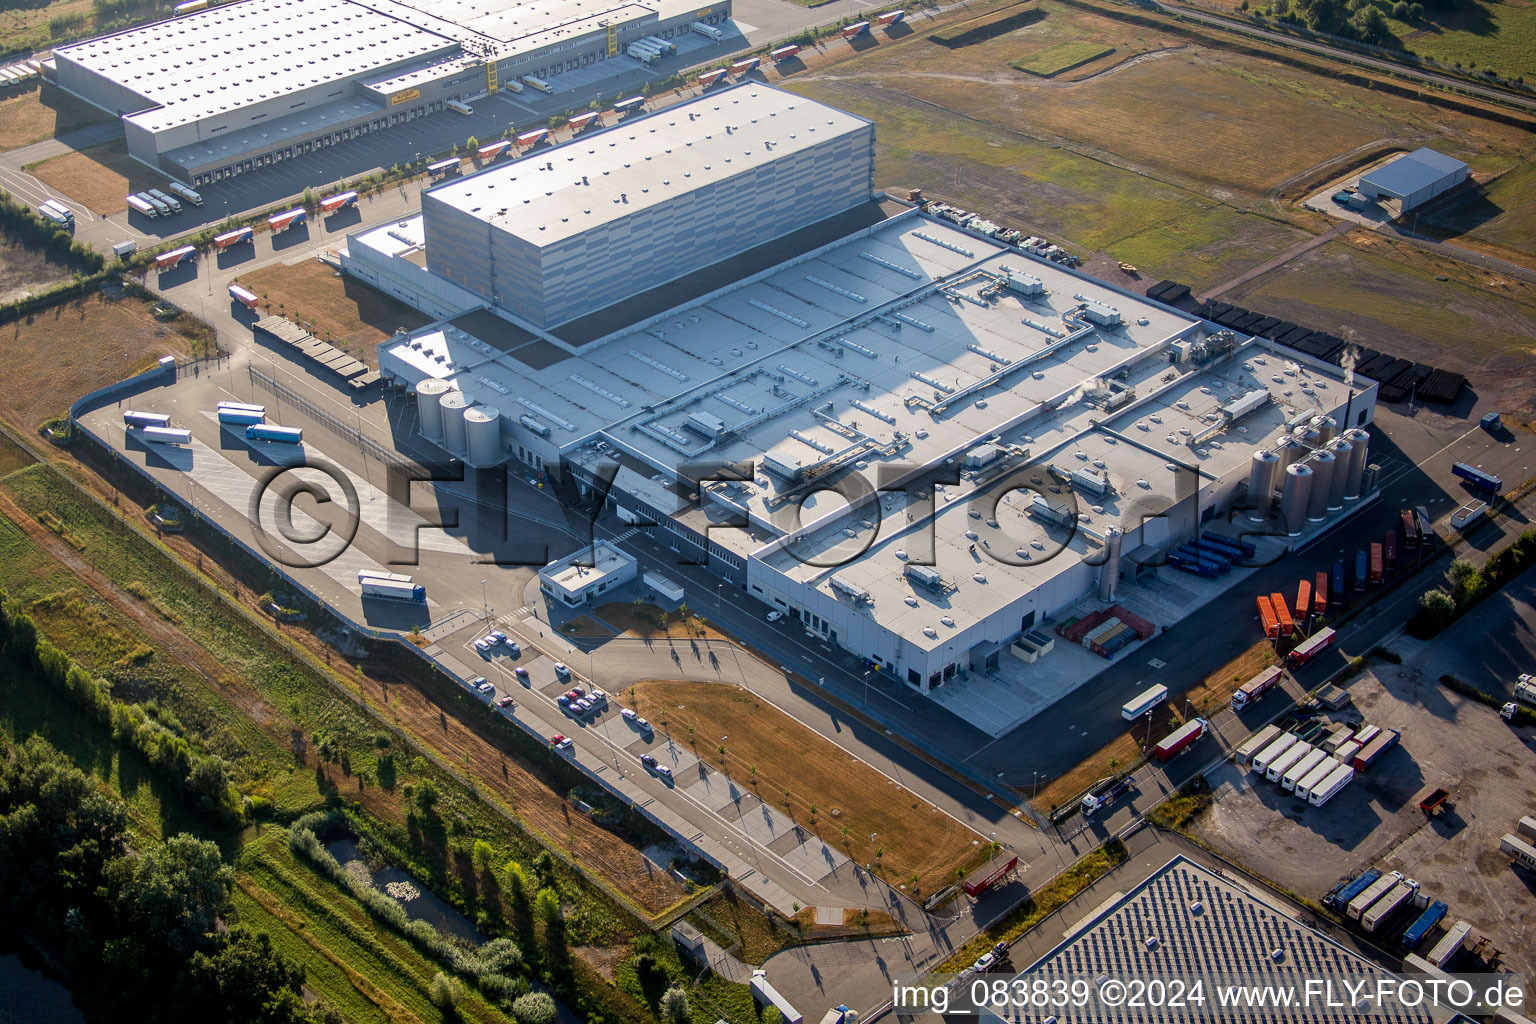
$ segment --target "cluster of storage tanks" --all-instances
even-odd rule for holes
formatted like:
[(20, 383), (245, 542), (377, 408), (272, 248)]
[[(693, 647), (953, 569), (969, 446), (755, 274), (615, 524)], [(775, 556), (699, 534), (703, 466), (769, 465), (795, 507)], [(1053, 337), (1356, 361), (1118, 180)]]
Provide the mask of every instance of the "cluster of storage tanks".
[(1249, 480), (1249, 495), (1254, 508), (1250, 515), (1254, 523), (1268, 520), (1275, 492), (1280, 491), (1280, 520), (1290, 537), (1300, 536), (1306, 523), (1320, 523), (1359, 499), (1364, 488), (1370, 437), (1366, 431), (1356, 428), (1339, 433), (1332, 417), (1316, 416), (1293, 426), (1289, 434), (1272, 448), (1256, 451), (1252, 456)]
[(502, 460), (499, 414), (496, 410), (475, 404), (473, 399), (441, 379), (429, 378), (416, 386), (421, 433), (423, 437), (441, 445), (450, 452), (463, 457), (467, 463), (477, 466), (494, 465)]

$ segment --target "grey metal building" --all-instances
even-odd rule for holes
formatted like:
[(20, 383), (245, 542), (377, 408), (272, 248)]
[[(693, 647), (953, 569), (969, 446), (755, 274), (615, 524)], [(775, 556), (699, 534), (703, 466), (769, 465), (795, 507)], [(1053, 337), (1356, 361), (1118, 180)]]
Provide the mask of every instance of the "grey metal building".
[(422, 193), (428, 270), (539, 328), (557, 326), (864, 202), (873, 194), (873, 123), (780, 90), (754, 85), (717, 93), (549, 150), (547, 156), (513, 161)]
[(1359, 192), (1369, 198), (1401, 201), (1401, 212), (1407, 212), (1450, 190), (1468, 179), (1470, 172), (1468, 164), (1427, 148), (1420, 148), (1362, 176), (1359, 183)]
[(434, 0), (241, 0), (57, 49), (55, 79), (62, 88), (122, 118), (131, 156), (198, 187), (446, 109), (447, 104), (523, 87), (522, 77), (548, 78), (575, 67), (619, 56), (633, 39), (687, 33), (695, 22), (715, 23), (730, 18), (730, 0), (703, 7), (674, 0), (518, 0), (509, 2)]

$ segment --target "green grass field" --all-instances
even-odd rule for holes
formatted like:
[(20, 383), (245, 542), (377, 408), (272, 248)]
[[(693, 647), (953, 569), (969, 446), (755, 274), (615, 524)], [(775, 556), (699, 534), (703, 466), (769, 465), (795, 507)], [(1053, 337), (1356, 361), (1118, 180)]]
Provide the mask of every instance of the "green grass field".
[(1431, 25), (1401, 22), (1390, 17), (1391, 3), (1378, 4), (1387, 16), (1391, 32), (1413, 53), (1450, 65), (1461, 64), (1464, 68), (1491, 69), (1508, 78), (1524, 77), (1528, 81), (1536, 81), (1536, 7), (1528, 3), (1494, 2), (1470, 2), (1453, 11), (1441, 12)]
[(1013, 61), (1011, 67), (1041, 77), (1052, 77), (1116, 52), (1114, 47), (1087, 40), (1063, 42), (1049, 46), (1027, 57)]
[(1446, 232), (1458, 242), (1477, 248), (1490, 248), (1507, 257), (1536, 256), (1536, 161), (1528, 161), (1496, 177), (1481, 194), (1471, 194), (1442, 209), (1437, 208), (1422, 218), (1424, 225)]

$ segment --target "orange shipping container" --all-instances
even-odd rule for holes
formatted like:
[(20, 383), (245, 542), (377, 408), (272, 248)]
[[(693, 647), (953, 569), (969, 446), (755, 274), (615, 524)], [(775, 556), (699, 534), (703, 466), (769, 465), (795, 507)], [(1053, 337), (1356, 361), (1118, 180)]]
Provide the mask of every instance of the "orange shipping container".
[(1279, 636), (1279, 629), (1278, 622), (1269, 597), (1260, 594), (1257, 599), (1257, 604), (1264, 631), (1267, 638), (1274, 639)]
[(1313, 590), (1314, 614), (1321, 616), (1326, 614), (1328, 597), (1328, 575), (1326, 571), (1318, 571), (1316, 575)]
[(1279, 593), (1273, 593), (1270, 598), (1273, 609), (1278, 622), (1281, 637), (1290, 637), (1294, 632), (1294, 625), (1285, 596)]
[(1310, 581), (1302, 580), (1299, 584), (1296, 602), (1296, 621), (1305, 622), (1311, 614), (1312, 602), (1311, 598), (1312, 588)]

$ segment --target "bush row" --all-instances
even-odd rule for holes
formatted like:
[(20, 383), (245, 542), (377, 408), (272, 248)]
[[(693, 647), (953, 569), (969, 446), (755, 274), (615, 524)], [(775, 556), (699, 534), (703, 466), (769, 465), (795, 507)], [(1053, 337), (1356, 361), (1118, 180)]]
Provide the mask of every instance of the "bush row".
[(1424, 593), (1406, 628), (1409, 634), (1420, 639), (1431, 639), (1487, 597), (1497, 592), (1507, 583), (1536, 564), (1536, 528), (1528, 528), (1507, 545), (1492, 554), (1480, 569), (1465, 559), (1456, 559), (1446, 571), (1444, 584)]

